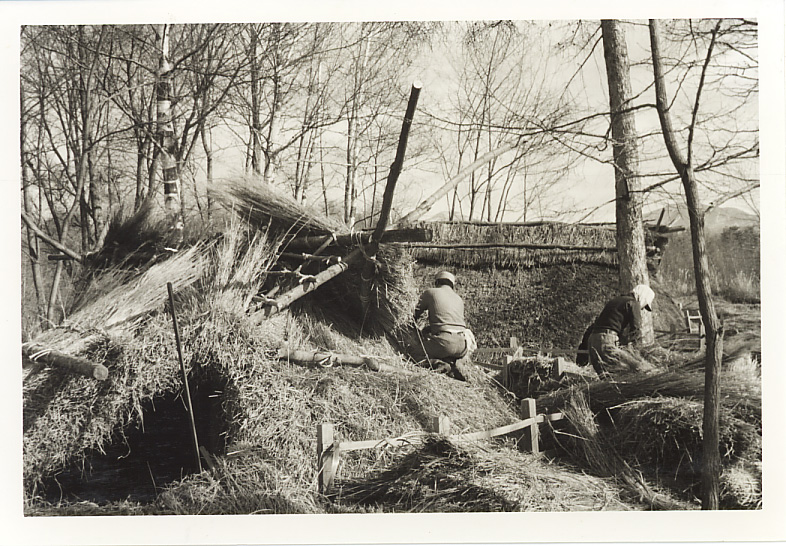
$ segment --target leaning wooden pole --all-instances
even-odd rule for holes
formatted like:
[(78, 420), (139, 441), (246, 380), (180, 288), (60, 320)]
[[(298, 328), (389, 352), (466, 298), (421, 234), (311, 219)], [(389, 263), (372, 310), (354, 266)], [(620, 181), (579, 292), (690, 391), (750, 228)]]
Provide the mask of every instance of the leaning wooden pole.
[[(374, 256), (385, 233), (389, 221), (393, 200), (396, 185), (402, 169), (410, 130), (422, 85), (418, 80), (412, 86), (407, 108), (403, 120), (394, 162), (392, 163), (385, 187), (380, 215), (375, 229), (371, 237), (371, 244), (369, 248), (369, 255)], [(372, 285), (377, 265), (375, 259), (370, 259), (365, 262), (361, 276), (360, 298), (362, 303), (364, 317), (367, 314), (371, 299)]]
[(364, 249), (360, 247), (353, 251), (341, 261), (331, 266), (314, 276), (313, 280), (309, 282), (304, 282), (275, 299), (265, 303), (262, 309), (250, 315), (252, 321), (258, 323), (267, 318), (289, 307), (292, 303), (345, 271), (352, 265), (359, 263), (363, 256)]
[(415, 209), (403, 217), (397, 224), (397, 226), (403, 226), (413, 223), (430, 210), (433, 205), (441, 198), (445, 196), (461, 182), (468, 177), (476, 170), (490, 161), (499, 156), (518, 147), (521, 143), (520, 139), (513, 143), (511, 143), (486, 153), (455, 176), (449, 180), (439, 189), (430, 196), (422, 201)]
[(169, 296), (170, 310), (172, 318), (178, 355), (179, 362), (183, 378), (188, 412), (189, 416), (194, 446), (196, 463), (200, 474), (202, 469), (199, 446), (190, 392), (187, 374), (185, 368), (182, 353), (181, 339), (174, 304), (174, 299), (172, 283), (168, 281), (167, 286)]
[(373, 234), (373, 241), (380, 241), (388, 223), (392, 206), (394, 192), (396, 184), (402, 169), (410, 130), (422, 85), (419, 81), (413, 82), (409, 99), (401, 129), (395, 159), (391, 166), (383, 196), (383, 200), (379, 219)]

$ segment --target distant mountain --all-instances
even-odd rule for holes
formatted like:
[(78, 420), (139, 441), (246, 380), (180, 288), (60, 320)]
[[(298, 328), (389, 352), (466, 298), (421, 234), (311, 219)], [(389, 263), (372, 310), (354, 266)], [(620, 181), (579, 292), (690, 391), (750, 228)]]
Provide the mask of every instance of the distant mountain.
[[(705, 230), (710, 231), (720, 231), (728, 227), (735, 226), (743, 227), (748, 226), (759, 226), (759, 220), (757, 216), (735, 207), (722, 206), (711, 209), (705, 216)], [(655, 209), (644, 214), (644, 224), (655, 225), (660, 217), (662, 211), (664, 211), (661, 225), (671, 227), (678, 227), (689, 228), (689, 220), (687, 210), (687, 206), (682, 204), (678, 205), (671, 204)]]

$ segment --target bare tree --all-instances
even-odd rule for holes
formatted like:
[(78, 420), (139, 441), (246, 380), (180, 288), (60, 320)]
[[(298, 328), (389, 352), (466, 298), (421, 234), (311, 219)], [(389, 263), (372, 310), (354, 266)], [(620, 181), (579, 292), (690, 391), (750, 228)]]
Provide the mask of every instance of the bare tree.
[(707, 347), (705, 361), (705, 384), (703, 429), (702, 509), (718, 509), (720, 465), (719, 440), (719, 419), (720, 373), (723, 343), (723, 329), (714, 307), (709, 278), (709, 267), (704, 230), (704, 214), (699, 197), (696, 176), (693, 168), (694, 156), (694, 138), (698, 113), (708, 67), (722, 22), (718, 21), (711, 30), (711, 38), (698, 82), (686, 141), (683, 146), (679, 142), (678, 133), (673, 124), (670, 109), (671, 102), (667, 92), (659, 33), (659, 21), (651, 19), (649, 23), (651, 50), (653, 64), (657, 109), (664, 141), (673, 164), (683, 184), (689, 215), (696, 287), (700, 310), (706, 330)]

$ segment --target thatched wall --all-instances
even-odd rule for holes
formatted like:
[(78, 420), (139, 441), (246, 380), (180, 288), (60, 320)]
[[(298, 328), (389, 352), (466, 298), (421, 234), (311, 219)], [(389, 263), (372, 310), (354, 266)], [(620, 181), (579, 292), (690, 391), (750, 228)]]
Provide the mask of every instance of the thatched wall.
[(561, 245), (568, 247), (586, 247), (586, 249), (564, 249), (490, 248), (486, 249), (440, 248), (413, 245), (413, 254), (417, 261), (467, 267), (492, 266), (502, 268), (516, 268), (567, 263), (595, 263), (613, 266), (617, 264), (615, 229), (604, 226), (574, 225), (557, 223), (517, 224), (495, 224), (460, 222), (436, 222), (423, 225), (434, 232), (433, 244), (514, 243), (518, 244)]
[[(600, 311), (605, 302), (619, 292), (619, 284), (616, 251), (594, 249), (616, 247), (616, 235), (613, 227), (602, 225), (572, 225), (555, 223), (521, 224), (495, 224), (443, 222), (426, 225), (434, 231), (434, 244), (501, 243), (524, 243), (543, 245), (585, 246), (593, 250), (582, 250), (497, 248), (469, 250), (419, 247), (413, 248), (413, 255), (416, 260), (415, 275), (421, 290), (432, 284), (433, 277), (440, 269), (451, 269), (458, 277), (458, 291), (465, 301), (466, 318), (481, 346), (507, 346), (511, 336), (519, 337), (520, 343), (544, 350), (552, 348), (565, 349), (577, 347), (584, 331)], [(653, 287), (658, 295), (654, 304), (656, 329), (669, 329), (670, 325), (681, 326), (680, 313), (673, 301), (653, 281)]]

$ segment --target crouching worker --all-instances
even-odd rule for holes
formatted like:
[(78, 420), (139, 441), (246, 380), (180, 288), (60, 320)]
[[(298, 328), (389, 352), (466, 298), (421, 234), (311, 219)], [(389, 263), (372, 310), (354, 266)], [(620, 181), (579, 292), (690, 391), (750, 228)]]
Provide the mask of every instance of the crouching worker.
[(426, 312), (428, 316), (428, 324), (410, 344), (410, 355), (417, 360), (442, 360), (450, 364), (454, 376), (461, 375), (456, 379), (466, 379), (454, 362), (464, 357), (475, 348), (474, 334), (467, 329), (464, 316), (464, 302), (455, 290), (456, 279), (454, 275), (447, 271), (442, 271), (435, 276), (435, 286), (424, 291), (415, 310), (414, 316), (416, 321)]
[(625, 346), (621, 346), (620, 339), (626, 330), (629, 346), (636, 347), (642, 345), (642, 325), (641, 314), (643, 310), (650, 312), (655, 295), (650, 287), (640, 284), (635, 287), (631, 293), (615, 297), (607, 303), (588, 331), (587, 346), (590, 362), (595, 370), (602, 379), (610, 379), (613, 373), (630, 371), (639, 372), (652, 371), (653, 367)]

